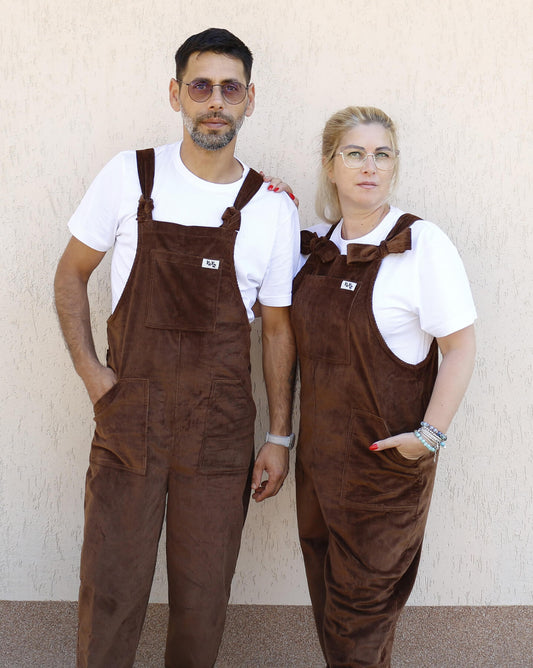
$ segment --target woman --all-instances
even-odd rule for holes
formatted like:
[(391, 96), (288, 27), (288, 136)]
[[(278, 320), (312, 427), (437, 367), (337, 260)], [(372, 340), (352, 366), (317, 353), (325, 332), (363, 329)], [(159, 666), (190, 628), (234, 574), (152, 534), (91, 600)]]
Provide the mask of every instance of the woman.
[[(317, 199), (317, 213), (326, 221), (302, 233), (302, 253), (309, 256), (295, 279), (292, 314), (301, 369), (301, 419), (296, 471), (299, 533), (317, 628), (328, 667), (389, 667), (396, 621), (414, 585), (440, 447), (444, 445), (446, 432), (464, 394), (473, 369), (475, 350), (473, 323), (476, 315), (463, 265), (452, 243), (438, 227), (392, 207), (389, 201), (398, 173), (398, 148), (394, 123), (377, 108), (349, 107), (331, 116), (323, 131), (321, 179)], [(443, 358), (438, 368), (438, 350)]]

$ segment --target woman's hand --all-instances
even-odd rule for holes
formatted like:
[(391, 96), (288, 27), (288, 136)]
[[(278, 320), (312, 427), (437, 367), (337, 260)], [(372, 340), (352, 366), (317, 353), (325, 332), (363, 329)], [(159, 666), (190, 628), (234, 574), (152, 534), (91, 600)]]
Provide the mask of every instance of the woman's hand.
[(369, 449), (375, 452), (395, 447), (404, 458), (412, 460), (416, 460), (431, 452), (419, 441), (419, 439), (411, 432), (390, 437), (372, 444)]
[(279, 178), (275, 177), (267, 176), (261, 171), (260, 173), (263, 177), (264, 181), (270, 184), (268, 190), (275, 192), (286, 192), (293, 201), (298, 208), (299, 202), (298, 198), (294, 195), (291, 187), (286, 183)]
[[(447, 431), (449, 425), (463, 397), (472, 373), (475, 356), (475, 341), (474, 326), (471, 325), (447, 336), (437, 339), (442, 358), (432, 395), (423, 419), (443, 432)], [(370, 450), (379, 451), (396, 446), (400, 454), (408, 459), (417, 459), (430, 451), (421, 443), (413, 433), (405, 433), (376, 442), (370, 446)]]

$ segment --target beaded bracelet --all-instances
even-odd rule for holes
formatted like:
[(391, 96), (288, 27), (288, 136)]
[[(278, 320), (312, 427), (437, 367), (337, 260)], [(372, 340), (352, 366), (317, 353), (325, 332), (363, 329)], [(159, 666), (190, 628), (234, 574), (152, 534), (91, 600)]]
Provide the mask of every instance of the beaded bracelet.
[(424, 421), (421, 422), (421, 427), (424, 427), (432, 432), (437, 436), (438, 436), (441, 441), (446, 441), (447, 439), (447, 435), (441, 432), (435, 427)]
[(434, 460), (436, 460), (437, 453), (440, 449), (445, 447), (445, 441), (447, 440), (447, 436), (441, 432), (435, 427), (424, 421), (422, 421), (419, 428), (413, 432), (416, 437), (428, 450), (434, 454)]
[(431, 452), (435, 454), (437, 453), (438, 447), (434, 447), (428, 443), (418, 430), (414, 430), (414, 434), (419, 441)]
[(422, 426), (417, 429), (423, 438), (424, 437), (429, 443), (435, 447), (441, 447), (444, 443), (435, 433), (431, 431), (427, 428)]

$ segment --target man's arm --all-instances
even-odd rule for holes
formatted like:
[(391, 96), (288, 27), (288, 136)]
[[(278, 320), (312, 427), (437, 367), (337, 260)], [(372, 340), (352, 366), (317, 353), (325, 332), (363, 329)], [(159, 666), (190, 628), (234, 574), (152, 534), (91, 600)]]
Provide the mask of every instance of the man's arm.
[(87, 290), (87, 283), (92, 273), (106, 253), (96, 251), (72, 236), (58, 264), (54, 283), (56, 307), (62, 331), (76, 371), (82, 379), (93, 404), (117, 382), (114, 372), (100, 363), (96, 354), (90, 320), (90, 311)]
[[(289, 307), (268, 307), (261, 304), (262, 321), (263, 371), (268, 399), (270, 423), (269, 432), (276, 435), (284, 436), (291, 434), (292, 408), (296, 362), (296, 348), (290, 320)], [(258, 502), (277, 494), (288, 472), (289, 456), (288, 448), (267, 442), (263, 445), (256, 459), (252, 479), (253, 499)], [(268, 480), (260, 482), (264, 471), (268, 474)]]

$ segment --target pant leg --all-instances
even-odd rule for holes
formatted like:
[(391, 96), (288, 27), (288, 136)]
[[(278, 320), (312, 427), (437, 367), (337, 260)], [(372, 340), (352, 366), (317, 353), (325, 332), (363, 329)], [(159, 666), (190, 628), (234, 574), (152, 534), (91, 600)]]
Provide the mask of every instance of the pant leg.
[(334, 517), (329, 517), (330, 539), (325, 569), (326, 598), (324, 617), (324, 636), (325, 654), (330, 668), (389, 668), (396, 623), (413, 587), (418, 569), (426, 516), (417, 516), (416, 510), (395, 512), (364, 508), (345, 510), (338, 508)]
[(166, 668), (210, 668), (214, 665), (222, 637), (231, 585), (240, 546), (242, 530), (250, 495), (248, 471), (219, 475), (170, 473), (167, 515), (167, 560), (169, 591), (169, 624), (165, 662)]
[(296, 491), (297, 513), (299, 536), (304, 562), (315, 622), (317, 629), (319, 640), (324, 651), (323, 631), (326, 596), (326, 588), (324, 572), (329, 542), (329, 531), (324, 519), (314, 485), (312, 475), (298, 454), (296, 465)]
[[(299, 522), (303, 548), (312, 554), (306, 560), (310, 589), (320, 592), (318, 581), (321, 564), (324, 586), (322, 643), (329, 668), (388, 668), (397, 619), (409, 596), (416, 576), (436, 467), (431, 457), (415, 463), (394, 455), (367, 458), (367, 451), (354, 448), (351, 438), (340, 432), (337, 438), (314, 438), (319, 444), (327, 442), (327, 447), (308, 448), (301, 458), (303, 465), (299, 475), (306, 474), (299, 480)], [(323, 552), (324, 543), (315, 543), (321, 534), (314, 533), (313, 521), (302, 522), (313, 515), (313, 507), (318, 504), (327, 530), (328, 542), (325, 556)], [(313, 570), (307, 566), (313, 559), (316, 563)]]
[(166, 491), (166, 472), (149, 466), (145, 476), (118, 469), (91, 464), (86, 480), (84, 540), (81, 559), (81, 582), (79, 599), (78, 668), (130, 668), (133, 664), (149, 597), (157, 555), (157, 549), (164, 515)]

